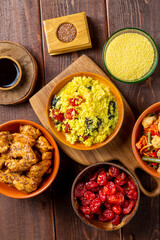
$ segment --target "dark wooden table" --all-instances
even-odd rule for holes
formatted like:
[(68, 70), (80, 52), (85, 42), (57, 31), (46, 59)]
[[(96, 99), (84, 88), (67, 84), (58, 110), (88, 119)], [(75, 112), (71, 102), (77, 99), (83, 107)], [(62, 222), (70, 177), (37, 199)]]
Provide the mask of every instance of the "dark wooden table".
[[(36, 92), (57, 75), (76, 59), (84, 53), (92, 59), (105, 71), (102, 60), (102, 51), (104, 43), (110, 35), (121, 28), (130, 27), (138, 27), (148, 32), (155, 40), (159, 49), (160, 45), (160, 0), (46, 0), (0, 0), (0, 40), (7, 40), (19, 43), (25, 47), (33, 54), (37, 61), (39, 72), (38, 79), (35, 90)], [(149, 198), (141, 194), (140, 206), (136, 215), (129, 224), (122, 229), (114, 232), (99, 231), (84, 224), (75, 214), (72, 208), (70, 198), (71, 186), (74, 179), (78, 172), (84, 168), (60, 151), (61, 159), (60, 168), (56, 179), (50, 188), (38, 196), (27, 200), (19, 200), (13, 199), (0, 195), (0, 240), (59, 240), (101, 240), (105, 239), (114, 240), (123, 239), (128, 240), (132, 239), (139, 240), (156, 240), (160, 239), (160, 226), (159, 197), (153, 198)], [(42, 21), (47, 19), (80, 12), (84, 11), (87, 13), (93, 48), (91, 49), (52, 57), (48, 54), (42, 25)], [(115, 84), (120, 90), (130, 105), (136, 117), (146, 108), (150, 105), (160, 100), (160, 89), (159, 85), (160, 77), (160, 68), (158, 67), (150, 78), (143, 82), (135, 84), (123, 84), (112, 79)], [(18, 105), (0, 107), (0, 124), (9, 120), (22, 118), (31, 120), (40, 123), (28, 101)], [(155, 183), (146, 173), (138, 172), (147, 189), (152, 189)]]

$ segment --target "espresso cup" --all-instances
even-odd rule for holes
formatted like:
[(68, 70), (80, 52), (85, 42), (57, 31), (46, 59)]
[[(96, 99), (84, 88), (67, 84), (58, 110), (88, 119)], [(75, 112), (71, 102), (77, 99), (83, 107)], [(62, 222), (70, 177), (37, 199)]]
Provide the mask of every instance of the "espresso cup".
[(8, 90), (12, 89), (18, 85), (22, 77), (22, 70), (20, 64), (13, 58), (9, 56), (0, 56), (0, 90)]

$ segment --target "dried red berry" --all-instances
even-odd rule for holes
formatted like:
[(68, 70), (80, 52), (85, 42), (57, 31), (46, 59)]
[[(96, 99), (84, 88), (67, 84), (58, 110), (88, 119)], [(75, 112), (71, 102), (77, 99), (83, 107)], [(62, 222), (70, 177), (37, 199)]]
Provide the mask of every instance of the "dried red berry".
[(131, 190), (127, 193), (128, 198), (131, 199), (136, 200), (138, 196), (138, 195), (137, 191)]
[(108, 173), (110, 172), (106, 172), (107, 180), (108, 181), (112, 179), (112, 176)]
[(131, 180), (129, 180), (128, 183), (128, 185), (131, 190), (137, 190), (137, 187), (135, 183)]
[(95, 214), (100, 215), (102, 213), (102, 209), (100, 207), (96, 213), (95, 211)]
[(90, 191), (86, 191), (84, 194), (84, 197), (89, 200), (93, 200), (95, 198), (95, 194), (94, 193)]
[(110, 203), (107, 202), (109, 201), (105, 201), (104, 204), (105, 207), (110, 210), (112, 209), (112, 207)]
[(128, 207), (129, 203), (129, 201), (125, 199), (123, 204), (122, 207), (123, 208), (124, 208)]
[(90, 208), (92, 213), (96, 213), (99, 209), (101, 205), (101, 201), (100, 198), (96, 198), (93, 200), (92, 201), (90, 205)]
[(120, 186), (116, 184), (115, 183), (116, 187), (116, 191), (122, 193), (124, 196), (125, 194), (125, 193), (124, 189)]
[(107, 182), (107, 177), (105, 171), (101, 171), (98, 175), (97, 179), (97, 183), (101, 186), (105, 185)]
[(124, 195), (120, 194), (122, 193), (116, 193), (118, 194), (111, 195), (107, 195), (106, 197), (109, 203), (120, 205), (122, 205), (124, 202)]
[(121, 214), (122, 210), (121, 206), (119, 205), (115, 205), (112, 207), (112, 211), (117, 214)]
[(115, 177), (114, 181), (116, 185), (120, 185), (121, 186), (126, 184), (128, 180), (127, 178), (123, 180), (120, 180), (116, 178)]
[(107, 183), (103, 188), (104, 194), (111, 195), (115, 194), (116, 192), (116, 187), (114, 183), (110, 181), (108, 182)]
[(114, 166), (110, 166), (109, 168), (109, 172), (110, 176), (115, 177), (117, 177), (119, 173), (119, 169), (118, 168)]
[(99, 192), (99, 191), (101, 187), (99, 185), (96, 187), (91, 189), (91, 191), (95, 193)]
[(86, 199), (85, 197), (81, 197), (80, 200), (81, 200), (81, 204), (85, 206), (90, 205), (91, 201), (91, 200)]
[(114, 225), (118, 225), (119, 224), (121, 219), (120, 216), (121, 215), (115, 214), (115, 216), (113, 220), (112, 221), (113, 226)]
[(103, 214), (100, 214), (99, 216), (98, 214), (98, 220), (103, 222), (107, 221), (104, 215), (103, 217)]
[(98, 175), (98, 171), (96, 171), (92, 177), (90, 177), (89, 181), (95, 181), (96, 180)]
[(106, 199), (106, 193), (105, 195), (102, 187), (99, 191), (99, 196), (102, 202), (104, 202)]
[(84, 183), (78, 183), (75, 188), (74, 191), (74, 196), (79, 198), (82, 197), (87, 190)]
[(117, 177), (118, 180), (124, 180), (126, 178), (126, 174), (123, 172), (121, 172)]
[(114, 217), (114, 212), (111, 210), (107, 209), (105, 210), (104, 210), (102, 214), (106, 219), (107, 220), (112, 220)]
[(126, 174), (123, 172), (119, 174), (114, 180), (115, 184), (119, 185), (123, 185), (127, 182), (126, 179)]
[(130, 189), (127, 184), (123, 186), (123, 189), (125, 193), (126, 196), (130, 190)]
[(121, 185), (119, 186), (126, 184), (128, 180), (128, 179), (125, 173), (123, 172), (119, 174), (114, 180), (114, 181), (116, 185)]
[(80, 209), (82, 213), (87, 214), (87, 215), (91, 213), (91, 210), (89, 206), (80, 206)]
[(130, 213), (135, 205), (135, 201), (133, 200), (129, 200), (129, 205), (127, 206), (129, 207), (123, 208), (122, 213), (126, 215)]
[(89, 190), (97, 187), (98, 185), (98, 183), (94, 181), (88, 181), (90, 182), (86, 182), (86, 184), (85, 184), (87, 189)]
[(88, 219), (90, 220), (94, 219), (94, 214), (92, 213), (88, 214), (83, 215)]

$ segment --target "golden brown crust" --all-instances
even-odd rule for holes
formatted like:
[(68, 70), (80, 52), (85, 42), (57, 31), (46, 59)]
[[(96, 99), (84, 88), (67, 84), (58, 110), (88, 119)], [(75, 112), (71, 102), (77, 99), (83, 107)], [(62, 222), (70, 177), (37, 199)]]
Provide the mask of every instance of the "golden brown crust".
[(40, 130), (30, 125), (21, 125), (19, 131), (20, 129), (20, 133), (27, 134), (35, 138), (36, 139), (42, 134)]

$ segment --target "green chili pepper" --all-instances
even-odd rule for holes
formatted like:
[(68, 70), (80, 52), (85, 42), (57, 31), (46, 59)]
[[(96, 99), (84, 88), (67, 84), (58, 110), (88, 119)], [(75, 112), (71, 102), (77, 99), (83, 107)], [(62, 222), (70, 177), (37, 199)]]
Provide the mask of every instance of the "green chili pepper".
[(160, 159), (155, 158), (151, 157), (144, 156), (143, 155), (142, 160), (149, 162), (160, 163)]

